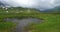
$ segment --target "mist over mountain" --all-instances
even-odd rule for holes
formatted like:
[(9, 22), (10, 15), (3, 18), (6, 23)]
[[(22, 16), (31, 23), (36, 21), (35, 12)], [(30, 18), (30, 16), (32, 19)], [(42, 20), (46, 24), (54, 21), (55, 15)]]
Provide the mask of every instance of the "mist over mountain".
[(7, 7), (11, 5), (1, 2), (0, 3), (0, 7)]
[(0, 6), (5, 6), (4, 3), (0, 2)]
[(57, 6), (60, 6), (60, 0), (0, 0), (1, 3), (4, 3), (0, 5), (4, 6), (9, 7), (22, 7), (31, 8), (35, 8), (40, 10), (44, 10), (53, 8)]
[(46, 12), (50, 13), (48, 12), (53, 13), (60, 13), (60, 6), (58, 6), (52, 9), (48, 9), (42, 12)]

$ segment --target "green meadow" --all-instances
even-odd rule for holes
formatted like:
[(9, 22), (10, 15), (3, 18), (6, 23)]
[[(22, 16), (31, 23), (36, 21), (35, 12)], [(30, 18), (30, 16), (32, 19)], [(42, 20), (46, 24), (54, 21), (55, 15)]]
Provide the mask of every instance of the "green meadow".
[[(5, 10), (5, 9), (0, 8), (0, 32), (13, 32), (11, 31), (15, 30), (15, 28), (16, 24), (11, 22), (7, 22), (2, 19), (7, 18), (24, 18), (25, 16), (25, 18), (29, 17), (40, 18), (38, 19), (43, 19), (43, 22), (41, 23), (36, 24), (32, 24), (25, 28), (25, 30), (28, 30), (30, 32), (60, 32), (60, 14), (54, 13), (42, 13), (38, 11), (31, 9), (28, 11), (27, 7), (26, 9), (20, 9), (20, 10), (17, 8)], [(8, 12), (7, 13), (7, 11), (8, 11)]]

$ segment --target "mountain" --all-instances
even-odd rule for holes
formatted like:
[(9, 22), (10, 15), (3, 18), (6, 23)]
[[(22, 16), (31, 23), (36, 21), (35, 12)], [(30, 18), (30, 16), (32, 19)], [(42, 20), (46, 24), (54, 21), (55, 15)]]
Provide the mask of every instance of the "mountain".
[(0, 6), (6, 6), (1, 2), (0, 2)]
[(11, 5), (4, 3), (0, 1), (0, 7), (6, 7)]
[(52, 9), (48, 9), (42, 12), (51, 13), (60, 13), (60, 6), (58, 6)]
[(15, 10), (24, 11), (28, 10), (33, 11), (40, 11), (40, 10), (33, 8), (29, 8), (17, 7), (11, 7), (7, 9), (10, 10)]
[(2, 11), (4, 14), (7, 10), (9, 13), (40, 13), (39, 10), (31, 8), (27, 8), (19, 7), (8, 7), (10, 8), (7, 7), (5, 8), (0, 8), (0, 13)]

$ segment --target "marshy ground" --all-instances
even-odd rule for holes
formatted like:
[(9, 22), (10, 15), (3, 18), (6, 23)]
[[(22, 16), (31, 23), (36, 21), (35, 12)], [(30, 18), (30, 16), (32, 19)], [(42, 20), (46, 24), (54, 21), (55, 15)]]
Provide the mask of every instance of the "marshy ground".
[[(40, 13), (40, 12), (36, 12), (34, 11), (32, 12), (32, 11), (28, 13), (28, 12), (25, 11), (25, 12), (22, 12), (22, 13), (15, 13), (15, 10), (14, 9), (13, 10), (9, 10), (9, 11), (14, 11), (14, 13), (10, 13), (10, 12), (9, 13), (6, 13), (4, 12), (4, 13), (2, 13), (3, 11), (1, 11), (1, 13), (0, 13), (0, 32), (17, 32), (13, 30), (16, 30), (16, 23), (13, 23), (13, 22), (19, 22), (18, 24), (20, 25), (18, 25), (18, 28), (21, 26), (22, 26), (21, 24), (24, 24), (23, 26), (25, 26), (25, 24), (24, 23), (28, 24), (28, 26), (27, 27), (24, 27), (24, 32), (26, 31), (29, 31), (29, 32), (60, 32), (60, 14), (57, 14), (57, 13)], [(42, 20), (44, 21), (42, 23), (38, 23), (39, 22)], [(32, 19), (30, 18), (27, 19), (27, 17), (32, 17)], [(32, 22), (33, 24), (28, 24), (28, 23)], [(36, 22), (35, 24), (33, 23), (34, 21)], [(26, 18), (26, 19), (23, 19), (23, 18)], [(34, 20), (32, 21), (32, 19)], [(36, 23), (38, 23), (37, 25)], [(4, 20), (4, 19), (6, 19)], [(20, 19), (22, 19), (20, 20)], [(5, 21), (5, 20), (7, 20)], [(19, 11), (19, 10), (18, 10)], [(7, 19), (8, 18), (8, 19)], [(14, 19), (13, 18), (14, 18)], [(18, 18), (18, 19), (17, 18)], [(37, 18), (37, 19), (36, 19)], [(40, 19), (40, 20), (39, 19)], [(19, 30), (19, 29), (18, 29)], [(19, 31), (18, 32), (19, 32)]]
[[(28, 27), (29, 24), (37, 24), (42, 22), (43, 20), (36, 18), (25, 18), (21, 19), (13, 18), (5, 18), (4, 20), (8, 22), (9, 21), (15, 23), (16, 23), (16, 32), (20, 32), (25, 31), (23, 29), (24, 27)], [(27, 31), (28, 31), (28, 30), (27, 29)]]

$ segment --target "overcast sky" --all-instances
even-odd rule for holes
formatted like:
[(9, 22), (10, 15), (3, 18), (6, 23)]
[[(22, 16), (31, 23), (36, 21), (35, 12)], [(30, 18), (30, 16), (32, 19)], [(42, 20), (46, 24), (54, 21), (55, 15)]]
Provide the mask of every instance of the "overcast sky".
[(42, 9), (40, 10), (44, 9), (42, 10), (47, 9), (48, 9), (58, 6), (60, 6), (60, 0), (0, 0), (2, 2), (6, 4), (9, 4), (10, 6), (17, 7), (24, 7), (33, 8)]

